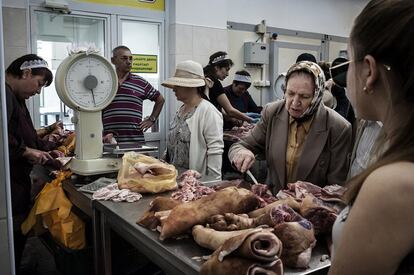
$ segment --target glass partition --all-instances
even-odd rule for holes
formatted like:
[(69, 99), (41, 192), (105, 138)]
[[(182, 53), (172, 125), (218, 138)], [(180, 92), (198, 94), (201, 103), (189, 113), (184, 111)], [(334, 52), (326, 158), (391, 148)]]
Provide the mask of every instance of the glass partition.
[[(68, 49), (73, 45), (82, 45), (93, 44), (104, 53), (105, 45), (105, 18), (81, 16), (77, 15), (66, 15), (42, 11), (35, 11), (35, 27), (34, 40), (36, 44), (37, 54), (47, 61), (54, 75), (62, 60), (68, 56)], [(40, 125), (36, 127), (48, 125), (58, 120), (62, 120), (66, 129), (73, 129), (71, 118), (74, 112), (61, 102), (56, 92), (54, 83), (43, 90), (39, 97), (38, 104), (35, 104), (35, 109), (39, 108), (34, 113), (40, 116)]]

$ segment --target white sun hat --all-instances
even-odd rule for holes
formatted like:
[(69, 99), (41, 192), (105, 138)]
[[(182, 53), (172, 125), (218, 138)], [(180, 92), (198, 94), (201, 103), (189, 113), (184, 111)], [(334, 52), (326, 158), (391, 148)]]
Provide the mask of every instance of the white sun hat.
[(174, 88), (175, 86), (186, 87), (201, 87), (206, 85), (205, 79), (202, 66), (196, 62), (191, 60), (187, 60), (177, 64), (176, 69), (174, 76), (167, 79), (167, 80), (163, 81), (161, 85), (170, 88)]

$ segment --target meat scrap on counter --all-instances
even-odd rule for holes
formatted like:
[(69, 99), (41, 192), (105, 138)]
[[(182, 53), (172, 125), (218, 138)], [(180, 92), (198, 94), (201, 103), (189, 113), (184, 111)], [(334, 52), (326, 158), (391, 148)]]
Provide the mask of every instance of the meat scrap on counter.
[(342, 203), (342, 199), (341, 198), (345, 192), (346, 188), (339, 185), (328, 185), (322, 188), (311, 183), (302, 181), (298, 181), (294, 183), (288, 183), (287, 189), (281, 190), (276, 196), (277, 198), (282, 199), (288, 197), (288, 196), (293, 197), (298, 200), (302, 200), (308, 194), (310, 194), (325, 201), (335, 202)]
[(233, 186), (239, 188), (243, 188), (249, 190), (251, 190), (251, 184), (248, 182), (242, 179), (235, 179), (231, 180), (224, 180), (217, 183), (212, 186), (211, 187), (216, 191), (223, 189), (227, 187)]
[[(283, 245), (282, 258), (284, 265), (294, 268), (307, 268), (310, 262), (312, 249), (316, 244), (316, 241), (312, 223), (305, 219), (286, 204), (281, 204), (269, 209), (267, 213), (255, 218), (248, 218), (247, 215), (236, 215), (232, 213), (227, 213), (223, 215), (217, 215), (210, 217), (209, 221), (214, 223), (208, 224), (210, 230), (220, 230), (220, 235), (215, 238), (225, 237), (226, 232), (230, 235), (236, 232), (244, 231), (262, 226), (269, 226), (274, 229), (274, 233), (281, 241)], [(233, 230), (231, 231), (221, 231), (223, 230)]]
[(326, 233), (330, 233), (337, 216), (340, 212), (342, 208), (337, 206), (333, 203), (327, 202), (308, 194), (302, 201), (299, 212), (302, 216), (310, 221), (314, 225), (315, 234)]
[(258, 205), (258, 200), (254, 194), (247, 190), (234, 187), (229, 187), (213, 193), (198, 200), (185, 203), (178, 205), (171, 210), (171, 212), (161, 225), (161, 230), (160, 239), (162, 240), (183, 234), (189, 230), (195, 225), (200, 224), (205, 224), (209, 217), (216, 214), (222, 214), (228, 212), (237, 213), (245, 213), (255, 209)]
[(183, 202), (187, 202), (197, 200), (204, 196), (208, 195), (216, 191), (213, 188), (205, 186), (197, 178), (201, 178), (201, 174), (196, 171), (192, 170), (187, 170), (181, 174), (178, 178), (179, 182), (179, 190), (172, 193), (171, 198), (175, 200), (178, 200)]
[(312, 223), (301, 216), (285, 203), (268, 208), (268, 211), (260, 216), (253, 218), (249, 218), (246, 214), (236, 215), (232, 213), (227, 213), (223, 215), (214, 215), (207, 220), (212, 223), (207, 225), (212, 229), (221, 230), (241, 230), (249, 228), (256, 228), (265, 225), (275, 229), (276, 236), (279, 237), (283, 244), (283, 248), (282, 259), (285, 265), (295, 268), (307, 268), (309, 264), (312, 249), (316, 243), (315, 235)]
[(67, 156), (73, 154), (74, 147), (70, 148), (73, 151), (69, 152), (65, 151), (62, 146), (66, 147), (73, 142), (73, 147), (74, 145), (74, 139), (73, 141), (74, 132), (69, 130), (64, 130), (62, 122), (58, 121), (49, 126), (41, 128), (36, 130), (38, 137), (45, 141), (52, 142), (56, 144), (57, 150), (50, 151), (50, 153), (54, 158)]
[(68, 130), (64, 130), (62, 125), (59, 123), (55, 123), (53, 127), (45, 127), (37, 130), (37, 134), (43, 140), (55, 143), (57, 149), (50, 151), (49, 153), (53, 158), (46, 161), (47, 162), (43, 165), (52, 172), (50, 173), (56, 175), (71, 159), (74, 154), (75, 146), (75, 132)]
[(263, 184), (255, 184), (251, 186), (251, 191), (258, 196), (261, 203), (261, 205), (259, 206), (263, 207), (277, 200), (277, 198), (273, 196), (267, 185)]
[(278, 259), (272, 262), (268, 262), (254, 261), (249, 259), (231, 256), (226, 257), (221, 263), (218, 259), (219, 249), (210, 256), (210, 258), (201, 266), (200, 274), (205, 275), (228, 274), (258, 274), (283, 275), (283, 268), (282, 261)]
[[(201, 174), (194, 170), (187, 170), (180, 175), (177, 179), (179, 188), (180, 189), (172, 193), (171, 198), (179, 201), (186, 202), (197, 200), (204, 196), (208, 195), (216, 191), (232, 186), (240, 188), (244, 188), (250, 190), (254, 193), (252, 186), (247, 182), (241, 179), (229, 180), (221, 181), (211, 186), (205, 186), (199, 179), (201, 178)], [(265, 198), (264, 201), (261, 197), (257, 198), (262, 201), (262, 204), (266, 204), (266, 200), (269, 201), (273, 199), (266, 197), (270, 194), (262, 194)], [(262, 185), (266, 188), (268, 186)], [(275, 201), (277, 199), (273, 197)]]
[(177, 179), (178, 181), (182, 181), (187, 177), (191, 177), (196, 179), (200, 179), (202, 176), (198, 171), (194, 170), (186, 170), (188, 171), (184, 171)]
[(92, 196), (93, 201), (94, 200), (110, 200), (116, 202), (126, 201), (127, 202), (134, 202), (140, 200), (142, 197), (142, 195), (138, 193), (131, 191), (127, 189), (120, 190), (117, 183), (113, 183), (94, 192)]
[[(153, 230), (157, 228), (160, 232), (160, 240), (176, 237), (188, 233), (192, 229), (193, 237), (198, 245), (215, 251), (202, 266), (201, 274), (223, 274), (239, 272), (246, 275), (246, 270), (261, 272), (268, 274), (283, 274), (283, 266), (304, 269), (308, 268), (316, 241), (315, 235), (329, 233), (332, 228), (333, 222), (343, 205), (341, 198), (345, 190), (342, 186), (333, 185), (322, 188), (307, 182), (298, 182), (289, 184), (286, 190), (281, 190), (275, 198), (269, 193), (266, 185), (259, 184), (250, 186), (250, 190), (236, 187), (241, 185), (241, 180), (220, 183), (211, 189), (217, 190), (204, 196), (200, 193), (196, 198), (198, 186), (204, 187), (190, 172), (181, 177), (180, 190), (174, 193), (173, 198), (157, 198), (151, 203), (151, 207), (137, 223)], [(181, 196), (195, 200), (187, 202)]]
[(195, 241), (201, 246), (215, 251), (202, 266), (199, 274), (228, 274), (236, 272), (236, 274), (258, 274), (256, 273), (273, 274), (283, 274), (283, 266), (280, 258), (282, 251), (282, 242), (272, 233), (273, 229), (269, 228), (257, 228), (239, 231), (223, 232), (218, 231), (198, 225), (193, 228), (192, 232)]
[(199, 225), (195, 225), (192, 230), (192, 234), (195, 241), (200, 246), (211, 250), (215, 250), (220, 248), (221, 252), (219, 256), (220, 262), (227, 255), (231, 254), (262, 261), (272, 261), (276, 260), (281, 256), (282, 250), (282, 243), (273, 233), (273, 228), (260, 227), (246, 230), (226, 231), (219, 231)]
[(157, 197), (150, 203), (150, 207), (144, 214), (136, 223), (151, 230), (156, 230), (157, 227), (161, 225), (159, 218), (155, 216), (155, 212), (156, 213), (160, 211), (164, 211), (173, 209), (174, 207), (182, 203), (181, 201), (172, 199), (171, 198), (161, 197)]
[(301, 216), (291, 208), (286, 205), (281, 205), (272, 209), (272, 216), (273, 220), (276, 224), (274, 228), (275, 233), (282, 242), (283, 245), (282, 258), (284, 265), (295, 268), (308, 268), (310, 263), (312, 250), (316, 246), (316, 241), (312, 223)]
[(330, 234), (334, 222), (337, 216), (345, 206), (344, 202), (342, 200), (342, 196), (347, 189), (338, 185), (329, 185), (322, 188), (313, 184), (308, 182), (298, 181), (297, 183), (288, 183), (288, 188), (280, 191), (276, 196), (277, 198), (282, 199), (293, 198), (300, 203), (299, 209), (292, 207), (297, 211), (305, 218), (312, 222), (315, 230), (315, 234), (326, 233)]

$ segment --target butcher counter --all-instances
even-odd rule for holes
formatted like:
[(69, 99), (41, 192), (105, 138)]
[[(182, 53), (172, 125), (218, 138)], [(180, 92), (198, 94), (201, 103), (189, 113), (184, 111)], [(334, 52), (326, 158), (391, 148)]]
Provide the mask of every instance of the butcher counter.
[[(74, 184), (72, 180), (63, 181), (63, 187), (72, 203), (80, 210), (92, 218), (94, 266), (95, 274), (112, 274), (111, 249), (111, 243), (110, 232), (113, 230), (133, 246), (141, 253), (145, 255), (168, 274), (198, 274), (202, 263), (192, 258), (194, 257), (212, 254), (212, 252), (197, 245), (192, 238), (188, 238), (177, 240), (172, 240), (160, 241), (158, 232), (154, 232), (147, 229), (136, 224), (136, 222), (148, 208), (151, 201), (161, 194), (151, 195), (143, 195), (143, 198), (136, 202), (131, 203), (123, 202), (99, 201), (91, 200), (91, 195), (80, 192)], [(307, 270), (293, 270), (285, 267), (285, 274), (326, 274), (330, 264), (330, 260), (320, 261), (327, 252), (325, 245), (317, 245), (313, 251), (310, 266)], [(203, 181), (207, 185), (214, 183), (212, 182)], [(161, 195), (168, 196), (169, 192)]]

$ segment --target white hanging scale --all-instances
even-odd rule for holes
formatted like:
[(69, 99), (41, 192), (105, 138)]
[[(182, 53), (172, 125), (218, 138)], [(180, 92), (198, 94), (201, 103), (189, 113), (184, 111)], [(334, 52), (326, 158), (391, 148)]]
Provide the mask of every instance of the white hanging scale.
[(111, 63), (103, 57), (97, 54), (77, 53), (64, 59), (57, 69), (55, 80), (55, 84), (57, 92), (61, 100), (69, 107), (75, 111), (72, 120), (75, 126), (76, 140), (75, 156), (70, 163), (71, 169), (74, 173), (81, 175), (91, 175), (100, 174), (118, 171), (120, 163), (120, 159), (110, 158), (103, 158), (103, 148), (102, 135), (103, 127), (102, 123), (101, 110), (110, 104), (116, 95), (118, 83), (117, 74)]

